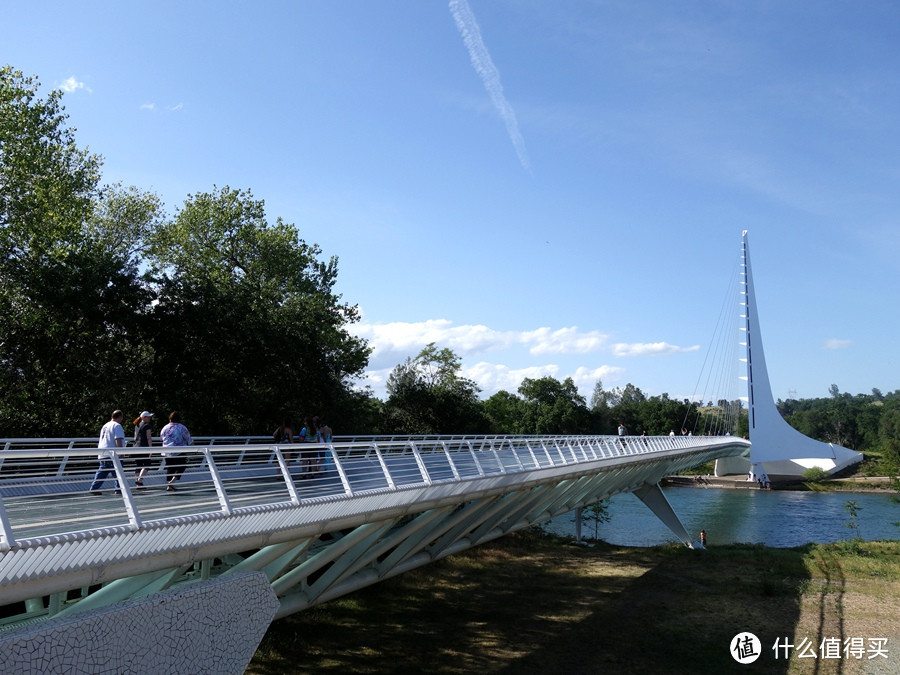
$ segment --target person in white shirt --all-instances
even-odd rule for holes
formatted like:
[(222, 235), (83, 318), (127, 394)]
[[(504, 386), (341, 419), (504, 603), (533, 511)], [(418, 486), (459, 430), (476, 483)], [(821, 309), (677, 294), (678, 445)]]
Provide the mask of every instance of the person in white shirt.
[[(89, 490), (92, 495), (102, 495), (100, 488), (109, 474), (114, 472), (114, 467), (109, 450), (111, 448), (124, 447), (124, 431), (121, 424), (124, 413), (120, 410), (115, 410), (112, 414), (110, 421), (102, 426), (97, 447), (104, 451), (98, 454), (99, 466)], [(115, 483), (117, 495), (120, 492), (118, 478)]]

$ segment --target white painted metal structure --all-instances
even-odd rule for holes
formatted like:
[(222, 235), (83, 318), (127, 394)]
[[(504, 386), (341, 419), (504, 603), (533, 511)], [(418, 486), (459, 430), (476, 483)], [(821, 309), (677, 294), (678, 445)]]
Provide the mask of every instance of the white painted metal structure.
[[(341, 438), (331, 445), (265, 445), (254, 439), (197, 439), (202, 445), (182, 449), (192, 460), (176, 492), (165, 492), (165, 472), (159, 467), (145, 478), (145, 489), (135, 489), (129, 468), (138, 448), (113, 451), (113, 460), (123, 493), (115, 496), (111, 479), (100, 497), (87, 491), (97, 465), (95, 439), (0, 440), (0, 628), (111, 605), (186, 583), (249, 570), (265, 572), (281, 604), (277, 616), (287, 615), (461, 550), (626, 491), (641, 498), (688, 546), (692, 542), (657, 485), (662, 477), (718, 458), (746, 454), (750, 443), (734, 437), (491, 436), (467, 437)], [(323, 470), (315, 476), (300, 473), (303, 457), (324, 454)]]
[(764, 473), (770, 477), (783, 478), (798, 478), (809, 468), (818, 467), (832, 474), (863, 460), (862, 454), (840, 446), (811, 439), (790, 426), (777, 410), (770, 385), (763, 348), (749, 253), (747, 230), (742, 235), (742, 271), (741, 306), (747, 369), (749, 422), (752, 447), (749, 459), (734, 458), (717, 461), (717, 474), (754, 472), (757, 476)]

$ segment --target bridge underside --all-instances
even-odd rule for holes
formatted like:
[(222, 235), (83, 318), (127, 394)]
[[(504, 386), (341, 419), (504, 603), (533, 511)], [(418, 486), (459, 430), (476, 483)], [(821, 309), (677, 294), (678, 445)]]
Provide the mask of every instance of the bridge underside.
[[(662, 449), (643, 450), (640, 439), (629, 439), (628, 444), (606, 451), (585, 441), (563, 447), (540, 444), (513, 458), (509, 449), (491, 450), (500, 471), (488, 472), (483, 457), (477, 475), (465, 478), (460, 454), (450, 461), (453, 475), (439, 481), (436, 459), (453, 458), (444, 444), (443, 453), (376, 453), (369, 461), (380, 465), (389, 479), (384, 488), (303, 498), (301, 492), (291, 501), (206, 513), (97, 530), (19, 540), (0, 557), (0, 587), (7, 602), (24, 603), (6, 606), (6, 626), (111, 606), (192, 582), (204, 582), (252, 571), (263, 573), (279, 601), (276, 618), (294, 613), (468, 548), (624, 492), (632, 492), (642, 499), (687, 546), (692, 543), (657, 485), (662, 477), (726, 456), (746, 454), (747, 442), (722, 438), (683, 447), (667, 447), (669, 439), (652, 439)], [(352, 462), (332, 448), (344, 486), (353, 482)], [(412, 466), (429, 479), (403, 484), (401, 477)]]

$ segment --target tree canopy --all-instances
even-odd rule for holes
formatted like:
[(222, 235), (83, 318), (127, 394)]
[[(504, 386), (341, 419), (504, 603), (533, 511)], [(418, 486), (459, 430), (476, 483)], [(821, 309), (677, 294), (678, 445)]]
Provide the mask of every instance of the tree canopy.
[(99, 187), (101, 159), (77, 147), (72, 130), (67, 127), (59, 92), (52, 92), (44, 99), (37, 97), (38, 82), (6, 66), (0, 70), (0, 308), (0, 389), (0, 429), (27, 434), (69, 434), (81, 431), (86, 411), (110, 407), (128, 367), (115, 369), (119, 360), (134, 357), (139, 330), (129, 308), (139, 293), (136, 266), (126, 251), (110, 242), (107, 217), (116, 191), (105, 193)]
[(198, 409), (204, 415), (194, 421), (211, 430), (240, 430), (246, 433), (283, 414), (332, 411), (343, 398), (341, 392), (367, 364), (368, 350), (363, 342), (347, 333), (344, 326), (357, 320), (357, 308), (343, 303), (332, 291), (337, 275), (337, 258), (321, 263), (319, 247), (304, 243), (295, 227), (279, 219), (272, 225), (266, 219), (263, 202), (254, 198), (250, 192), (224, 188), (191, 196), (173, 220), (162, 225), (152, 236), (149, 252), (151, 286), (158, 303), (152, 311), (153, 373), (170, 373), (155, 388), (156, 397), (174, 407)]
[[(0, 435), (68, 436), (93, 433), (115, 407), (126, 410), (159, 409), (161, 417), (176, 407), (198, 433), (263, 433), (285, 414), (321, 413), (339, 418), (347, 407), (359, 407), (359, 395), (351, 385), (367, 365), (368, 347), (345, 328), (358, 319), (358, 311), (333, 292), (338, 270), (336, 256), (322, 262), (320, 248), (303, 242), (295, 225), (267, 221), (263, 203), (248, 192), (223, 188), (189, 196), (174, 218), (168, 219), (157, 196), (133, 187), (101, 186), (101, 158), (77, 147), (57, 90), (39, 98), (39, 82), (5, 66), (0, 72), (0, 302)], [(353, 410), (347, 418), (362, 417)]]
[(488, 422), (478, 398), (479, 389), (475, 383), (459, 374), (461, 359), (449, 348), (438, 348), (431, 342), (414, 358), (407, 358), (406, 362), (398, 365), (391, 373), (387, 385), (388, 398), (384, 407), (384, 428), (390, 433), (435, 434), (459, 434), (484, 433), (488, 431)]

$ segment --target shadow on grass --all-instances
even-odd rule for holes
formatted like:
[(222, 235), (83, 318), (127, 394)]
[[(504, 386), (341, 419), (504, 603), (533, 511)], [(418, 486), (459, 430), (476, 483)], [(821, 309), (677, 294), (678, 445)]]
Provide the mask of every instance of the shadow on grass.
[[(260, 674), (317, 672), (356, 673), (402, 672), (581, 673), (787, 673), (787, 660), (776, 660), (772, 648), (776, 639), (793, 638), (800, 611), (800, 598), (810, 579), (803, 559), (809, 548), (773, 549), (750, 545), (735, 545), (698, 551), (672, 546), (637, 549), (599, 544), (591, 549), (528, 532), (509, 536), (273, 623), (247, 672)], [(747, 630), (761, 638), (762, 654), (754, 664), (738, 665), (729, 652), (734, 636)]]

